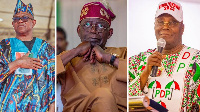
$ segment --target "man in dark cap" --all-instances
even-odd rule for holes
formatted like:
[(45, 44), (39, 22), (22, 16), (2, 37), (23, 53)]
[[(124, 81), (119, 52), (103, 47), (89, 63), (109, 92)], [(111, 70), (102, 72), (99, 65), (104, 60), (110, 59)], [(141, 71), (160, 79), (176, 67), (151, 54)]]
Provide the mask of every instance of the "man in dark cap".
[(61, 96), (64, 107), (63, 111), (70, 112), (83, 112), (87, 111), (102, 112), (111, 112), (126, 111), (127, 99), (127, 89), (126, 84), (127, 80), (126, 69), (126, 48), (105, 47), (107, 40), (111, 37), (114, 29), (110, 28), (112, 20), (116, 17), (109, 6), (107, 2), (103, 2), (91, 2), (84, 5), (81, 11), (80, 19), (79, 24), (77, 28), (77, 32), (82, 42), (75, 48), (69, 51), (64, 52), (60, 54), (57, 58), (57, 74), (58, 78), (61, 82), (62, 88)]
[(39, 38), (33, 37), (33, 28), (36, 24), (36, 20), (34, 19), (33, 8), (31, 4), (26, 5), (20, 0), (18, 0), (14, 11), (13, 20), (12, 24), (16, 33), (16, 38), (10, 38), (2, 40), (0, 44), (0, 68), (1, 66), (0, 73), (0, 111), (4, 112), (29, 111), (43, 112), (50, 111), (54, 111), (55, 93), (55, 59), (54, 48), (50, 46), (47, 42)]

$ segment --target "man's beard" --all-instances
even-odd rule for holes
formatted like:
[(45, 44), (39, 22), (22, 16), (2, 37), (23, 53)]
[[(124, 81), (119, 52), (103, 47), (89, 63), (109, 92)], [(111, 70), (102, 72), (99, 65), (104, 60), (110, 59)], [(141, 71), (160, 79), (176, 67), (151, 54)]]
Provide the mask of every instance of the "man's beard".
[(96, 41), (90, 41), (91, 46), (94, 46), (99, 45), (100, 47), (100, 42)]

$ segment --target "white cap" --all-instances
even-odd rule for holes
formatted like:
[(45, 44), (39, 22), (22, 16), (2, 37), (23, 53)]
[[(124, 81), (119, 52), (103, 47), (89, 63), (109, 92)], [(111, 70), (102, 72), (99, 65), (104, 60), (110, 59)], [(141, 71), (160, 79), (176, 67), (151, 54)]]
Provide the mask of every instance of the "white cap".
[(161, 15), (162, 14), (166, 13), (172, 15), (177, 21), (182, 22), (183, 20), (183, 14), (182, 7), (179, 3), (174, 1), (175, 0), (166, 0), (164, 1), (159, 3), (156, 13), (155, 17), (157, 17)]

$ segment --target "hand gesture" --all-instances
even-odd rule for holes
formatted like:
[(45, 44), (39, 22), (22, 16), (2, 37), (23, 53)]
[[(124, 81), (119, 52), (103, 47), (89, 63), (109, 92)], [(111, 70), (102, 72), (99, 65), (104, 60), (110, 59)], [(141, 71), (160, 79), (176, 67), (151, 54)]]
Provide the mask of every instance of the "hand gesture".
[(100, 46), (97, 45), (93, 47), (95, 48), (92, 49), (92, 54), (91, 52), (90, 59), (91, 63), (95, 63), (95, 59), (96, 60), (101, 63), (103, 62), (104, 63), (109, 63), (111, 56), (111, 54), (105, 52)]
[(81, 57), (85, 56), (84, 59), (87, 59), (90, 54), (91, 48), (91, 44), (88, 42), (84, 42), (80, 43), (77, 47), (73, 49), (68, 52), (64, 53), (60, 56), (63, 64), (65, 67), (69, 61), (70, 63), (70, 60), (74, 59), (73, 58), (78, 56)]
[(37, 70), (41, 68), (42, 68), (43, 65), (41, 64), (41, 60), (36, 58), (32, 58), (28, 57), (30, 53), (29, 51), (28, 53), (25, 54), (27, 55), (25, 55), (20, 58), (16, 60), (17, 62), (18, 67), (23, 68), (25, 68)]
[(77, 52), (77, 56), (83, 56), (87, 54), (85, 53), (89, 53), (88, 52), (91, 48), (91, 44), (88, 42), (83, 42), (81, 43), (75, 48)]
[(161, 65), (162, 58), (162, 54), (156, 51), (157, 52), (155, 52), (151, 55), (148, 57), (147, 61), (147, 65), (145, 69), (146, 69), (148, 73), (150, 73), (152, 69), (152, 66), (156, 66), (160, 67)]

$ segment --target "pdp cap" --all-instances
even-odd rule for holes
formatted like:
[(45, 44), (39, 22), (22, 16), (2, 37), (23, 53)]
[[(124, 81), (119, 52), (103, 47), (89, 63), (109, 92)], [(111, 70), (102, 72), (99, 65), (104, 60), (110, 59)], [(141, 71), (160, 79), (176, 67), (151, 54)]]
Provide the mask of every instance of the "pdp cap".
[(172, 15), (177, 21), (182, 22), (183, 20), (183, 12), (182, 7), (180, 3), (176, 2), (173, 0), (165, 0), (167, 1), (160, 2), (157, 9), (155, 17), (157, 17), (165, 13)]

